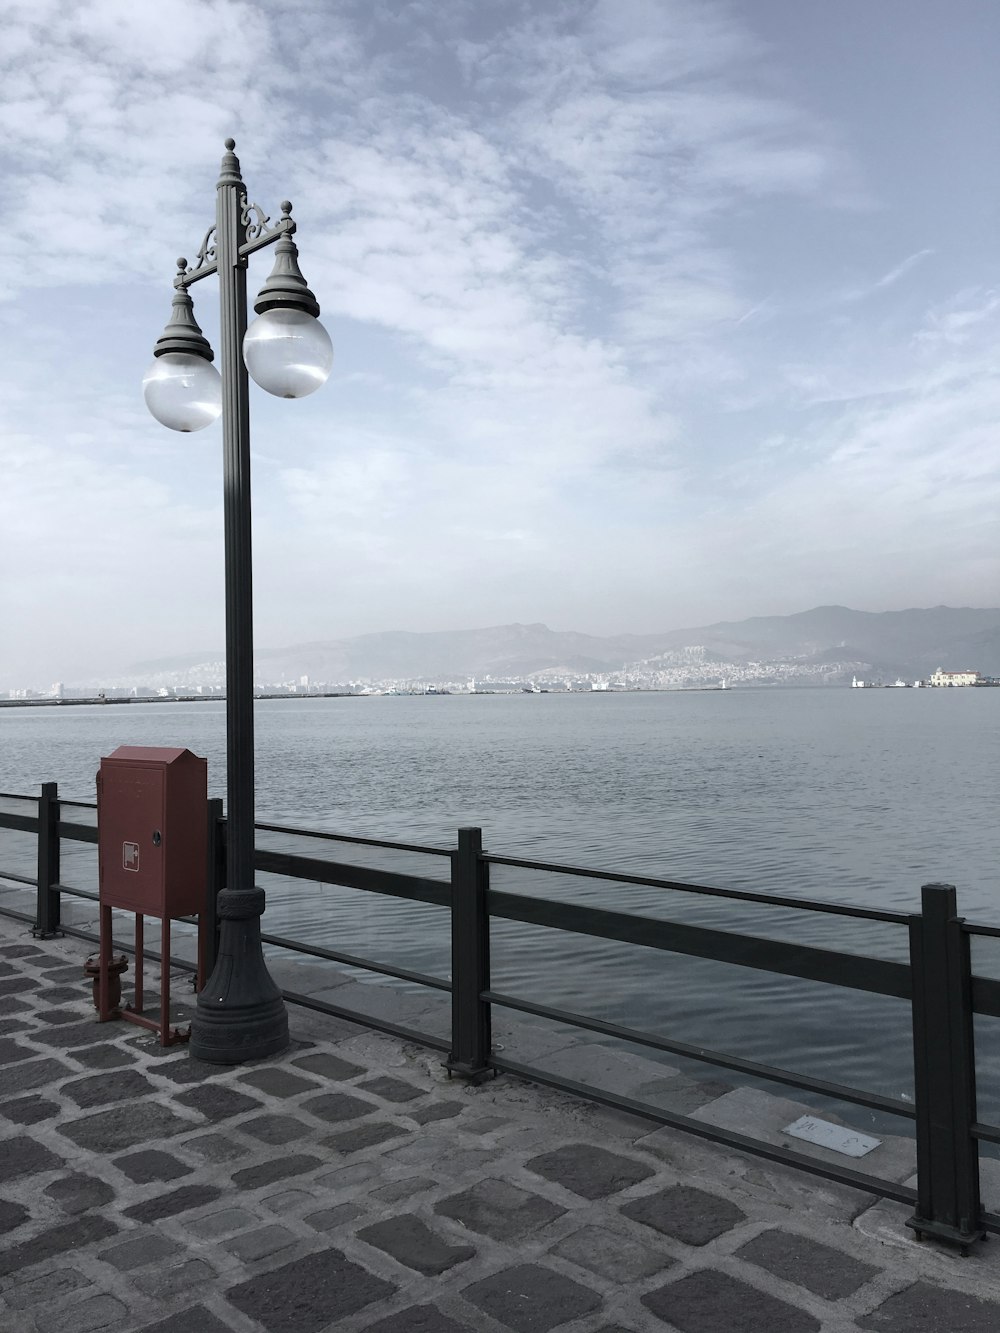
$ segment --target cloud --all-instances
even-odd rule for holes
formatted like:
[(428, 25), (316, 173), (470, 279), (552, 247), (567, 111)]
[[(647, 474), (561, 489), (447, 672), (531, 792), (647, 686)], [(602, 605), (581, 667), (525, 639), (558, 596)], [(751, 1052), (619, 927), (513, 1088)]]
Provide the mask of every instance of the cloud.
[(926, 248), (912, 254), (891, 269), (874, 283), (875, 289), (883, 289), (895, 283), (925, 258), (935, 253), (933, 249)]
[[(749, 587), (787, 586), (789, 604), (837, 578), (868, 588), (861, 554), (921, 543), (916, 513), (925, 504), (972, 560), (985, 515), (994, 298), (975, 287), (923, 293), (929, 252), (890, 235), (873, 254), (911, 253), (866, 287), (880, 301), (845, 303), (843, 274), (870, 270), (869, 241), (879, 219), (857, 211), (864, 168), (849, 154), (847, 128), (781, 91), (789, 56), (756, 36), (752, 11), (707, 0), (590, 0), (580, 5), (378, 4), (360, 0), (175, 0), (155, 8), (120, 0), (10, 0), (0, 61), (0, 157), (13, 210), (0, 293), (7, 551), (38, 553), (27, 578), (6, 593), (14, 632), (1, 649), (18, 667), (97, 652), (96, 623), (112, 656), (138, 636), (137, 658), (220, 641), (219, 435), (174, 440), (144, 417), (137, 383), (167, 314), (174, 257), (193, 253), (212, 220), (222, 139), (235, 135), (251, 197), (273, 215), (282, 197), (294, 200), (302, 263), (338, 349), (333, 380), (323, 394), (291, 406), (253, 397), (257, 631), (261, 645), (408, 623), (415, 629), (505, 619), (577, 621), (581, 629), (643, 628), (737, 613)], [(193, 291), (200, 323), (215, 338), (214, 296), (207, 281)], [(34, 627), (34, 603), (50, 604), (63, 639)], [(161, 581), (158, 601), (145, 595), (141, 567)], [(268, 271), (262, 256), (251, 261), (251, 286)], [(901, 509), (880, 517), (873, 494)]]

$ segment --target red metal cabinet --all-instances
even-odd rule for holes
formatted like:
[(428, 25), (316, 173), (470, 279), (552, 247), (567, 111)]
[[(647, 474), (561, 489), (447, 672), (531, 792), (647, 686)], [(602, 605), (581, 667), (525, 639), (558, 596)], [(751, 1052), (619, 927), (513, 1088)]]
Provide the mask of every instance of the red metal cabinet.
[(99, 863), (99, 896), (102, 905), (166, 919), (204, 912), (207, 901), (207, 762), (186, 749), (123, 746), (102, 760), (97, 780)]

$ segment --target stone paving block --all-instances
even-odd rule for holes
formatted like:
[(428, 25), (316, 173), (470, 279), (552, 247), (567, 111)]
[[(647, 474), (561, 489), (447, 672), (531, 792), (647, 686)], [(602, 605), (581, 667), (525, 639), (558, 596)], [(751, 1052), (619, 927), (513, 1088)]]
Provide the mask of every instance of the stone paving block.
[(246, 1133), (264, 1143), (272, 1145), (281, 1145), (306, 1137), (313, 1131), (300, 1120), (293, 1116), (267, 1113), (240, 1124), (241, 1132)]
[(641, 1296), (641, 1303), (667, 1325), (684, 1333), (758, 1333), (818, 1333), (822, 1325), (813, 1316), (726, 1274), (704, 1269)]
[(344, 1203), (335, 1207), (315, 1212), (304, 1218), (305, 1222), (316, 1230), (322, 1232), (329, 1232), (347, 1223), (360, 1215), (362, 1211), (360, 1207), (352, 1203)]
[(368, 1272), (335, 1248), (301, 1258), (230, 1288), (225, 1294), (228, 1301), (259, 1324), (266, 1333), (317, 1333), (373, 1303), (391, 1296), (396, 1290), (394, 1285)]
[(52, 1026), (71, 1024), (78, 1020), (81, 1016), (79, 1010), (75, 1008), (57, 1008), (49, 1009), (45, 1008), (37, 1011), (36, 1016), (40, 1021)]
[(0, 977), (6, 977), (20, 974), (19, 970), (10, 964), (9, 962), (4, 961), (0, 963)]
[(516, 1240), (538, 1229), (567, 1211), (542, 1197), (500, 1180), (486, 1179), (466, 1190), (439, 1201), (434, 1207), (434, 1212), (460, 1222), (471, 1230), (487, 1235), (497, 1240)]
[[(62, 1006), (72, 1002), (81, 1003), (92, 1002), (92, 997), (82, 993), (75, 988), (67, 986), (44, 985), (35, 997), (42, 1005)], [(81, 1011), (77, 1008), (74, 1012), (74, 1017), (79, 1017)]]
[(419, 1108), (404, 1112), (408, 1117), (420, 1125), (457, 1117), (467, 1108), (460, 1102), (449, 1101), (435, 1103)]
[(345, 1093), (324, 1093), (300, 1103), (300, 1108), (328, 1123), (339, 1123), (371, 1114), (380, 1109), (377, 1103)]
[(307, 1154), (298, 1154), (277, 1159), (233, 1172), (232, 1179), (233, 1183), (237, 1188), (252, 1189), (294, 1176), (304, 1174), (323, 1165), (322, 1159)]
[(99, 1253), (97, 1257), (120, 1271), (129, 1271), (164, 1259), (176, 1253), (181, 1247), (177, 1242), (162, 1234), (154, 1232), (142, 1235), (114, 1246)]
[(142, 1223), (151, 1222), (178, 1215), (191, 1209), (204, 1206), (215, 1201), (222, 1193), (221, 1189), (215, 1186), (201, 1185), (185, 1185), (164, 1193), (122, 1210), (124, 1215)]
[(41, 983), (32, 977), (11, 977), (0, 980), (0, 995), (17, 994), (31, 990), (40, 989)]
[(34, 1025), (30, 1016), (20, 1017), (0, 1018), (0, 1038), (14, 1035), (30, 1033)]
[(150, 1085), (143, 1075), (132, 1069), (112, 1069), (105, 1072), (93, 1075), (64, 1084), (62, 1092), (82, 1108), (90, 1108), (145, 1097), (150, 1093)]
[(0, 1039), (0, 1065), (10, 1065), (30, 1058), (36, 1054), (30, 1047), (23, 1046), (13, 1039)]
[(78, 1219), (49, 1229), (0, 1253), (0, 1277), (40, 1263), (52, 1257), (61, 1257), (68, 1251), (94, 1243), (117, 1233), (120, 1229), (117, 1224), (102, 1216), (94, 1214), (86, 1214)]
[(21, 1225), (30, 1215), (28, 1209), (22, 1204), (9, 1201), (0, 1198), (0, 1235), (6, 1234)]
[(64, 959), (52, 959), (48, 956), (45, 960), (36, 960), (33, 965), (39, 970), (45, 973), (47, 980), (60, 983), (79, 982), (82, 988), (92, 988), (92, 980), (85, 977), (82, 964), (66, 964)]
[(0, 1113), (11, 1122), (23, 1125), (31, 1125), (50, 1118), (61, 1112), (59, 1104), (40, 1096), (31, 1096), (0, 1104)]
[(7, 1181), (23, 1176), (56, 1169), (64, 1165), (63, 1161), (48, 1149), (32, 1137), (23, 1134), (0, 1141), (0, 1181)]
[(589, 1225), (583, 1227), (553, 1247), (550, 1253), (574, 1263), (612, 1282), (628, 1282), (651, 1276), (676, 1262), (662, 1251), (598, 1225)]
[(113, 1199), (115, 1194), (114, 1189), (102, 1179), (81, 1173), (73, 1173), (54, 1180), (44, 1191), (44, 1194), (53, 1200), (66, 1213), (74, 1215), (99, 1207)]
[[(261, 1103), (258, 1099), (219, 1084), (210, 1082), (192, 1088), (188, 1091), (174, 1097), (175, 1104), (194, 1110), (205, 1116), (210, 1122), (216, 1123), (247, 1112), (261, 1109)], [(214, 1072), (217, 1078), (217, 1067)]]
[(375, 1095), (393, 1103), (404, 1103), (426, 1095), (426, 1090), (416, 1086), (407, 1081), (386, 1075), (382, 1075), (355, 1085), (358, 1089)]
[(254, 1214), (242, 1208), (225, 1208), (186, 1222), (185, 1227), (194, 1234), (207, 1239), (216, 1239), (221, 1236), (252, 1226), (258, 1225), (260, 1219)]
[(250, 1146), (236, 1139), (214, 1134), (205, 1134), (185, 1140), (181, 1146), (187, 1151), (190, 1151), (207, 1162), (220, 1163), (237, 1160), (246, 1156), (251, 1152)]
[(140, 1333), (232, 1333), (231, 1326), (223, 1322), (203, 1305), (197, 1305), (152, 1324), (143, 1325)]
[(429, 1276), (437, 1276), (458, 1264), (474, 1257), (476, 1253), (474, 1247), (467, 1245), (452, 1245), (438, 1235), (421, 1219), (412, 1213), (388, 1218), (361, 1229), (356, 1233), (359, 1239), (388, 1253), (401, 1264)]
[[(50, 1027), (36, 1033), (32, 1039), (39, 1043), (69, 1052), (79, 1047), (91, 1046), (100, 1035), (96, 1014), (83, 1021), (78, 1021), (62, 1026)], [(79, 1020), (79, 1014), (74, 1013), (73, 1017)]]
[(887, 1299), (866, 1317), (855, 1317), (858, 1328), (883, 1333), (995, 1333), (1000, 1326), (1000, 1304), (953, 1290), (941, 1288), (926, 1282), (919, 1281)]
[(314, 1074), (322, 1079), (337, 1082), (347, 1081), (367, 1072), (363, 1067), (326, 1052), (319, 1052), (296, 1058), (293, 1062), (299, 1068)]
[(270, 1211), (281, 1215), (295, 1212), (316, 1202), (316, 1197), (314, 1193), (304, 1190), (292, 1189), (278, 1192), (263, 1199), (262, 1202)]
[(363, 1333), (479, 1333), (476, 1325), (464, 1323), (460, 1324), (442, 1313), (436, 1306), (427, 1304), (411, 1307), (366, 1326)]
[(36, 958), (41, 959), (48, 956), (43, 950), (34, 945), (28, 944), (5, 945), (0, 951), (0, 955), (7, 959), (14, 958)]
[[(176, 1084), (198, 1084), (208, 1082), (218, 1078), (219, 1065), (196, 1059), (185, 1052), (182, 1056), (157, 1061), (150, 1069), (153, 1074), (166, 1078)], [(173, 1005), (170, 1010), (173, 1016)]]
[[(465, 1132), (485, 1136), (490, 1134), (499, 1129), (510, 1128), (510, 1122), (507, 1118), (492, 1115), (480, 1116), (469, 1116), (463, 1123), (461, 1129)], [(409, 1113), (412, 1117), (416, 1113)]]
[(410, 1197), (414, 1194), (435, 1187), (437, 1183), (433, 1178), (415, 1176), (392, 1182), (372, 1191), (370, 1197), (385, 1202), (393, 1202)]
[(321, 1144), (339, 1153), (348, 1154), (368, 1148), (406, 1134), (406, 1130), (389, 1122), (371, 1121), (361, 1126), (323, 1139)]
[(828, 1300), (838, 1300), (851, 1294), (882, 1271), (843, 1252), (809, 1238), (778, 1229), (771, 1229), (760, 1234), (737, 1252), (739, 1258), (744, 1259), (787, 1281), (803, 1287)]
[(28, 1278), (15, 1284), (4, 1285), (3, 1297), (9, 1307), (16, 1310), (30, 1310), (37, 1306), (63, 1300), (73, 1292), (92, 1286), (92, 1282), (81, 1273), (72, 1268), (60, 1267), (54, 1271)]
[(0, 996), (0, 1015), (5, 1016), (33, 1012), (31, 1005), (15, 995)]
[(286, 1098), (310, 1091), (316, 1092), (320, 1086), (314, 1079), (309, 1079), (283, 1068), (270, 1067), (257, 1070), (241, 1075), (240, 1082), (247, 1084), (269, 1095)]
[(465, 1299), (516, 1333), (543, 1333), (599, 1308), (603, 1301), (596, 1292), (544, 1266), (532, 1264), (525, 1264), (509, 1268), (464, 1288), (461, 1293)]
[(100, 1069), (109, 1069), (118, 1068), (134, 1063), (138, 1056), (126, 1047), (110, 1043), (74, 1049), (71, 1058), (89, 1068)]
[(433, 1165), (441, 1176), (452, 1176), (457, 1177), (473, 1174), (478, 1178), (485, 1176), (494, 1167), (500, 1156), (498, 1150), (493, 1148), (473, 1148), (458, 1152), (444, 1152)]
[(315, 1178), (314, 1185), (327, 1192), (337, 1193), (374, 1177), (379, 1169), (374, 1161), (361, 1161), (327, 1171)]
[(272, 1224), (249, 1231), (245, 1231), (223, 1242), (223, 1248), (245, 1263), (250, 1263), (288, 1248), (296, 1243), (299, 1238), (295, 1233), (277, 1224)]
[(39, 1312), (35, 1317), (38, 1333), (93, 1333), (106, 1329), (120, 1330), (124, 1327), (123, 1320), (129, 1313), (123, 1302), (108, 1294), (98, 1294), (66, 1307), (60, 1307), (48, 1312)]
[[(408, 1134), (406, 1142), (390, 1152), (386, 1157), (394, 1164), (425, 1167), (438, 1169), (443, 1161), (455, 1152), (455, 1142), (453, 1136), (445, 1137), (441, 1134), (430, 1132), (423, 1134)], [(488, 1149), (488, 1153), (497, 1156), (496, 1149)]]
[(132, 1279), (135, 1286), (145, 1294), (160, 1299), (168, 1299), (182, 1292), (192, 1290), (216, 1279), (216, 1271), (202, 1259), (191, 1259), (179, 1264), (158, 1265), (147, 1273), (139, 1274)]
[(654, 1169), (639, 1160), (584, 1143), (565, 1145), (554, 1151), (536, 1156), (525, 1163), (527, 1169), (589, 1200), (606, 1197), (638, 1183), (654, 1174)]
[(167, 1152), (156, 1149), (144, 1149), (114, 1159), (113, 1164), (135, 1183), (168, 1182), (191, 1173), (194, 1169)]
[(746, 1219), (745, 1215), (736, 1205), (716, 1195), (688, 1186), (679, 1185), (670, 1187), (653, 1195), (644, 1196), (622, 1206), (620, 1211), (623, 1215), (692, 1246), (702, 1246)]
[(92, 1115), (59, 1126), (59, 1133), (78, 1145), (100, 1154), (112, 1154), (122, 1150), (181, 1133), (190, 1129), (190, 1123), (182, 1119), (167, 1108), (149, 1099), (114, 1105)]

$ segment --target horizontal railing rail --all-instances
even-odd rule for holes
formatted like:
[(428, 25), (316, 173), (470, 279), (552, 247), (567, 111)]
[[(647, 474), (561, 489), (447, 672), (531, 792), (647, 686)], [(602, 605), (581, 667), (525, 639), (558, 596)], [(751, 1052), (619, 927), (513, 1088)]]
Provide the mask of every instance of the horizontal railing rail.
[(845, 954), (808, 946), (631, 914), (508, 893), (490, 891), (490, 916), (674, 952), (906, 999), (910, 998), (910, 969), (906, 965), (860, 955)]
[(451, 898), (449, 882), (367, 867), (322, 860), (304, 856), (256, 849), (254, 865), (258, 870), (287, 877), (360, 889), (445, 907), (450, 905)]
[[(972, 937), (1000, 937), (1000, 926), (967, 921), (957, 915), (955, 888), (949, 885), (924, 885), (920, 913), (903, 913), (485, 853), (479, 829), (460, 829), (456, 848), (431, 847), (267, 822), (257, 825), (258, 832), (381, 851), (448, 858), (448, 879), (257, 846), (254, 867), (262, 874), (379, 894), (449, 910), (451, 922), (451, 979), (294, 939), (288, 935), (264, 931), (261, 942), (277, 949), (447, 993), (451, 998), (451, 1040), (293, 990), (283, 990), (286, 1001), (448, 1052), (448, 1071), (474, 1081), (506, 1071), (835, 1182), (914, 1205), (913, 1228), (965, 1246), (985, 1232), (1000, 1234), (1000, 1215), (984, 1210), (979, 1195), (979, 1143), (1000, 1145), (1000, 1127), (980, 1120), (976, 1111), (974, 1014), (1000, 1017), (1000, 980), (972, 972), (970, 946)], [(914, 1100), (887, 1096), (506, 993), (490, 985), (490, 932), (495, 920), (632, 945), (908, 1001), (913, 1012)], [(505, 1057), (491, 1040), (494, 1005), (609, 1039), (680, 1057), (900, 1118), (916, 1127), (917, 1189), (782, 1147)], [(730, 929), (491, 888), (490, 873), (494, 866), (548, 876), (570, 877), (802, 912), (825, 913), (907, 929), (908, 962), (837, 950)], [(35, 803), (34, 814), (0, 811), (0, 829), (37, 835), (37, 875), (0, 869), (0, 878), (37, 890), (35, 917), (0, 903), (0, 912), (31, 923), (39, 936), (63, 933), (98, 942), (96, 933), (61, 921), (62, 896), (99, 903), (100, 894), (60, 881), (60, 851), (63, 841), (99, 845), (99, 827), (63, 817), (69, 808), (97, 808), (92, 802), (60, 801), (55, 784), (44, 784), (38, 799), (8, 793), (5, 799)], [(224, 886), (225, 823), (218, 800), (210, 803), (210, 891), (206, 911), (214, 926), (216, 896)], [(194, 964), (171, 955), (170, 967), (194, 973)]]
[(874, 920), (893, 924), (906, 925), (908, 920), (907, 914), (879, 909), (761, 893), (752, 891), (724, 888), (615, 871), (608, 871), (485, 853), (483, 858), (488, 864), (598, 880), (761, 904), (770, 907), (781, 907)]
[(451, 850), (423, 845), (363, 837), (355, 835), (346, 835), (324, 830), (311, 830), (280, 824), (257, 822), (255, 827), (258, 831), (275, 832), (314, 839), (340, 842), (363, 846), (422, 854), (441, 857), (450, 857)]

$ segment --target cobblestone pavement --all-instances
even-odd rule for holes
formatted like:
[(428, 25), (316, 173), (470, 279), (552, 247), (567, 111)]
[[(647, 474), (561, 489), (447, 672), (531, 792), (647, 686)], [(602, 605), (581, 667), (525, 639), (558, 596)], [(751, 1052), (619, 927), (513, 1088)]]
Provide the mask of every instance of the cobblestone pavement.
[(908, 1211), (783, 1170), (507, 1077), (475, 1089), (447, 1080), (439, 1055), (333, 1020), (292, 1010), (293, 1048), (282, 1057), (235, 1069), (198, 1063), (181, 1047), (162, 1052), (149, 1033), (126, 1023), (97, 1024), (81, 965), (87, 946), (72, 939), (36, 943), (24, 927), (0, 918), (0, 1327), (6, 1333), (91, 1333), (96, 1330), (172, 1333), (547, 1333), (663, 1333), (807, 1333), (858, 1329), (900, 1333), (994, 1333), (1000, 1326), (1000, 1285), (994, 1243), (963, 1260), (949, 1249), (912, 1242), (901, 1221)]

